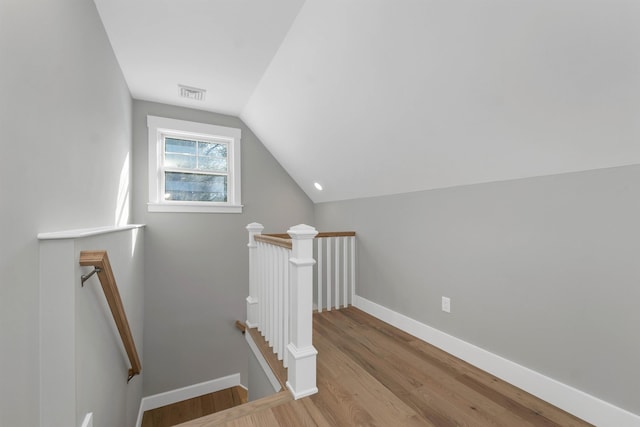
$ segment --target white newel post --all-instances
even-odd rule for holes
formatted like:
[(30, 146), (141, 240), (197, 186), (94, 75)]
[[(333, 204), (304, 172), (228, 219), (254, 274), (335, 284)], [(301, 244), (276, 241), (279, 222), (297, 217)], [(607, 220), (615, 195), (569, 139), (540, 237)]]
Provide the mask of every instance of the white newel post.
[(249, 249), (249, 256), (250, 284), (249, 295), (246, 299), (247, 303), (246, 307), (247, 317), (246, 323), (248, 328), (253, 328), (258, 326), (258, 273), (258, 268), (257, 264), (258, 260), (257, 253), (257, 244), (255, 240), (255, 235), (261, 234), (264, 227), (258, 223), (250, 223), (246, 228), (249, 233), (249, 241), (248, 245)]
[(317, 230), (310, 226), (302, 224), (289, 228), (288, 233), (292, 240), (292, 249), (290, 261), (290, 306), (291, 326), (289, 343), (287, 347), (288, 355), (288, 378), (287, 385), (296, 399), (311, 395), (317, 392), (316, 381), (316, 360), (317, 350), (312, 346), (313, 274), (313, 266), (316, 262), (313, 258), (313, 239), (317, 234)]

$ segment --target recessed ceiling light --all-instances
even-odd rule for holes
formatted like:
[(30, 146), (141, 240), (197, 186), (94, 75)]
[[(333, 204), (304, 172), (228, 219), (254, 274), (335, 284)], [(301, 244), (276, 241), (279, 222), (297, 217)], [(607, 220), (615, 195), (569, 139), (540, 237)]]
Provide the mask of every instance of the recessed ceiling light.
[(207, 90), (178, 84), (180, 96), (186, 98), (200, 101), (204, 100), (206, 91)]
[(322, 185), (317, 182), (316, 183), (315, 181), (314, 186), (317, 190), (322, 191), (323, 189)]

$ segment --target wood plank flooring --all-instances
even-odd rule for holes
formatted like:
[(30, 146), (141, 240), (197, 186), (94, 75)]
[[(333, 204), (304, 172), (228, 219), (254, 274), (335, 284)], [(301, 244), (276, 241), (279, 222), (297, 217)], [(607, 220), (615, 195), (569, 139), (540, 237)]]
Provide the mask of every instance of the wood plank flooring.
[(287, 391), (268, 398), (265, 402), (258, 401), (183, 424), (182, 427), (317, 426), (404, 426), (469, 427), (500, 426), (517, 427), (545, 426), (588, 426), (591, 425), (434, 347), (354, 308), (350, 308), (314, 314), (314, 345), (318, 351), (318, 367), (317, 380), (320, 393), (294, 402)]
[(237, 386), (216, 392), (150, 410), (144, 412), (141, 427), (168, 427), (191, 420), (241, 405), (248, 401), (247, 390), (242, 387)]

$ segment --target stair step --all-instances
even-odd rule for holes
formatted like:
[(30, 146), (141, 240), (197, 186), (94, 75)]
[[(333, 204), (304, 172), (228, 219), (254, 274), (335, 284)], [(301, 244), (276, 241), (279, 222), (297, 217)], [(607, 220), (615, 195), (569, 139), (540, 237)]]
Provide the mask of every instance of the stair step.
[(290, 392), (287, 390), (276, 393), (272, 395), (219, 412), (177, 425), (174, 427), (211, 427), (225, 424), (233, 420), (265, 410), (294, 400)]
[(141, 427), (168, 427), (214, 413), (218, 413), (223, 411), (243, 404), (248, 401), (247, 390), (240, 386), (237, 386), (207, 394), (153, 409), (144, 412)]

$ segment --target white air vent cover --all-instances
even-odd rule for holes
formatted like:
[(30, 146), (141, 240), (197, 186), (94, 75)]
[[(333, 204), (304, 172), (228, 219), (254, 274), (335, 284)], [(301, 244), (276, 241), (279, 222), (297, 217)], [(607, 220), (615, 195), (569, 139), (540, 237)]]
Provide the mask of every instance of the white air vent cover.
[(180, 96), (182, 97), (200, 101), (204, 100), (205, 96), (206, 90), (182, 85), (178, 85), (180, 90)]

